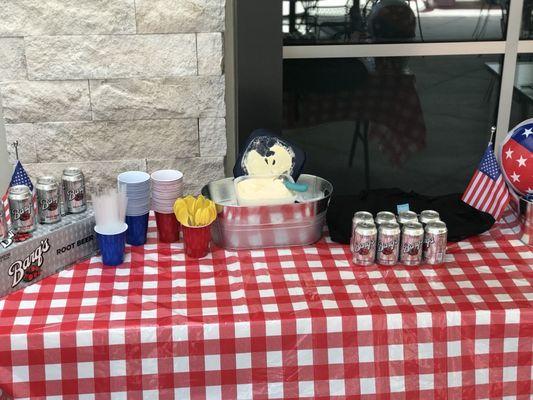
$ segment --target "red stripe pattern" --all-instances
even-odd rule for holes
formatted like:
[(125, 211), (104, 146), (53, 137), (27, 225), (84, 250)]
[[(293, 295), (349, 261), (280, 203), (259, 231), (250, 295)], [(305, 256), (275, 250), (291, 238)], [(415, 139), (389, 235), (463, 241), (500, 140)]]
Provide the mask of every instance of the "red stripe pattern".
[(358, 267), (351, 264), (349, 247), (333, 243), (327, 238), (312, 246), (235, 252), (216, 249), (203, 260), (186, 260), (181, 244), (157, 244), (154, 218), (150, 220), (148, 245), (127, 249), (125, 264), (117, 268), (103, 268), (98, 256), (0, 300), (0, 387), (18, 398), (51, 399), (240, 399), (263, 398), (444, 399), (530, 398), (533, 325), (533, 255), (503, 220), (483, 235), (450, 245), (445, 266), (391, 267)]
[(5, 216), (7, 223), (10, 224), (10, 216), (8, 199), (8, 195), (7, 193), (3, 196), (2, 197), (2, 203)]
[(481, 161), (462, 198), (464, 202), (481, 211), (491, 214), (496, 220), (500, 219), (508, 205), (510, 200), (509, 192), (497, 161), (494, 155), (492, 144), (489, 145)]

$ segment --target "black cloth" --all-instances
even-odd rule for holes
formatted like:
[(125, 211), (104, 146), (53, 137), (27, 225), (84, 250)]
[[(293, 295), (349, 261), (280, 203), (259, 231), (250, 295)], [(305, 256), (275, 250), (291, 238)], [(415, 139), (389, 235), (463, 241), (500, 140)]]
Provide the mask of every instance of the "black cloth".
[(327, 223), (332, 240), (339, 243), (349, 244), (351, 234), (352, 217), (356, 211), (369, 211), (375, 216), (378, 211), (389, 211), (397, 214), (397, 205), (408, 203), (410, 210), (420, 213), (421, 211), (430, 209), (439, 212), (441, 219), (448, 226), (448, 241), (456, 242), (486, 231), (495, 223), (494, 218), (489, 214), (477, 210), (461, 201), (461, 194), (457, 193), (443, 196), (430, 197), (411, 192), (407, 193), (399, 189), (380, 189), (365, 191), (356, 196), (333, 196), (330, 202), (327, 213)]

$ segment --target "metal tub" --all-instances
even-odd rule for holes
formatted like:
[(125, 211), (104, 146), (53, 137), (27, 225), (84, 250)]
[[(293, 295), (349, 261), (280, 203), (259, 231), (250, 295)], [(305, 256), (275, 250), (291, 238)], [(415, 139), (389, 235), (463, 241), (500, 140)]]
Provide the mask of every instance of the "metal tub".
[(297, 203), (281, 205), (252, 207), (248, 206), (238, 206), (234, 189), (233, 178), (227, 178), (212, 182), (202, 188), (202, 194), (214, 201), (217, 207), (218, 216), (212, 227), (212, 234), (214, 242), (219, 246), (228, 249), (253, 249), (275, 247), (282, 247), (312, 244), (320, 239), (325, 221), (326, 213), (333, 188), (330, 182), (317, 176), (303, 174), (298, 178), (298, 183), (305, 183), (310, 187), (304, 197)]

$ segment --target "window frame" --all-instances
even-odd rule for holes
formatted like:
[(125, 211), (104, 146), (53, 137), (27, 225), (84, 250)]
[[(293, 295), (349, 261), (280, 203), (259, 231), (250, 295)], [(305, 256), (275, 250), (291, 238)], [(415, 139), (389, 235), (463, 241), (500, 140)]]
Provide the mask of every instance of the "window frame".
[(370, 57), (423, 56), (483, 55), (491, 54), (504, 56), (501, 80), (496, 128), (496, 138), (495, 145), (499, 146), (507, 134), (509, 127), (518, 54), (525, 53), (533, 53), (533, 40), (520, 40), (521, 23), (524, 0), (511, 0), (508, 17), (506, 39), (499, 41), (474, 41), (423, 43), (360, 44), (318, 45), (309, 45), (301, 46), (295, 45), (283, 46), (283, 59), (308, 58), (359, 58)]
[[(230, 63), (233, 76), (227, 76), (227, 81), (236, 95), (228, 100), (233, 106), (227, 117), (232, 129), (228, 130), (228, 139), (235, 145), (226, 158), (234, 161), (239, 144), (243, 143), (253, 128), (266, 127), (281, 130), (282, 89), (282, 64), (284, 59), (305, 58), (346, 57), (350, 58), (407, 56), (500, 55), (504, 57), (498, 105), (496, 145), (500, 144), (507, 134), (509, 127), (518, 54), (533, 53), (533, 40), (520, 40), (521, 23), (524, 0), (511, 0), (508, 15), (506, 39), (499, 41), (474, 41), (422, 43), (301, 45), (283, 46), (282, 17), (282, 1), (246, 0), (227, 0), (227, 13), (231, 13), (232, 25), (227, 27), (232, 33), (230, 42), (225, 44), (233, 49), (231, 58), (226, 58), (226, 64)], [(261, 81), (261, 94), (267, 101), (257, 102), (258, 81)], [(242, 71), (250, 71), (251, 67), (253, 72), (243, 75)], [(265, 74), (267, 68), (271, 69)]]

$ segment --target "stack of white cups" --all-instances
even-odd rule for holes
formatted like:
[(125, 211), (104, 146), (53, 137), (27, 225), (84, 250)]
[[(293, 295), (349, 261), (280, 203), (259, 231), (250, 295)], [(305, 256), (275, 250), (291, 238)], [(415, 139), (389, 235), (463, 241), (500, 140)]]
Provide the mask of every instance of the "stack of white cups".
[(150, 207), (150, 175), (145, 172), (139, 171), (127, 171), (118, 175), (118, 188), (120, 192), (124, 192), (127, 196), (126, 221), (128, 228), (126, 239), (126, 243), (136, 246), (142, 245), (146, 243), (147, 232)]
[(174, 170), (159, 170), (151, 174), (152, 184), (152, 208), (155, 213), (159, 240), (163, 242), (176, 242), (179, 238), (179, 225), (173, 211), (175, 200), (183, 195), (183, 175), (180, 171)]
[(173, 206), (177, 198), (183, 196), (183, 175), (180, 171), (174, 170), (158, 170), (151, 174), (152, 184), (152, 208), (155, 212), (164, 213), (173, 213)]

